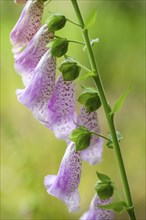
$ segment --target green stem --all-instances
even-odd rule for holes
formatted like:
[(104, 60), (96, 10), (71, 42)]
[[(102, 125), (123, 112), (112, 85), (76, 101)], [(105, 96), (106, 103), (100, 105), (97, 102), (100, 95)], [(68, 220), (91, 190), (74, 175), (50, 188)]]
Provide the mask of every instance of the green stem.
[(67, 21), (68, 21), (73, 24), (77, 26), (81, 27), (81, 25), (67, 18), (66, 17)]
[(112, 141), (106, 137), (100, 134), (93, 132), (89, 132), (92, 134), (102, 138), (112, 143)]
[[(78, 5), (77, 0), (71, 0), (73, 6), (78, 19), (79, 23), (81, 26), (82, 31), (84, 40), (87, 47), (88, 56), (90, 61), (90, 64), (93, 72), (94, 70), (96, 74), (93, 78), (99, 92), (100, 97), (102, 102), (105, 114), (111, 135), (113, 143), (116, 156), (120, 172), (123, 185), (124, 192), (125, 194), (126, 200), (128, 207), (133, 207), (133, 205), (130, 190), (126, 173), (122, 156), (119, 144), (116, 133), (116, 131), (114, 123), (114, 118), (111, 116), (110, 115), (111, 109), (106, 97), (105, 93), (100, 76), (95, 59), (92, 48), (90, 42), (88, 32), (88, 30), (84, 29), (85, 25), (84, 21), (82, 16)], [(134, 209), (130, 209), (128, 212), (129, 215), (131, 220), (136, 220), (136, 215), (135, 217)]]

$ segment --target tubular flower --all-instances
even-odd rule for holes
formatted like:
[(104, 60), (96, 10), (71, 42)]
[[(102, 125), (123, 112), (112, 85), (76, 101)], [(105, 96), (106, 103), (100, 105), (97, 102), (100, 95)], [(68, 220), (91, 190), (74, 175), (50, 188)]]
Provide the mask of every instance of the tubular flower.
[[(101, 161), (102, 153), (102, 149), (103, 141), (101, 137), (98, 137), (94, 135), (92, 135), (90, 142), (90, 144), (88, 148), (82, 151), (82, 159), (90, 163), (91, 164), (96, 164), (100, 162)], [(93, 132), (99, 133), (100, 132), (98, 123), (97, 112), (92, 112), (90, 113), (86, 111), (85, 107), (82, 107), (79, 114), (77, 119), (77, 123), (81, 126), (83, 126), (87, 128), (89, 130)]]
[(31, 79), (32, 75), (33, 75), (33, 71), (37, 65), (43, 55), (48, 49), (46, 46), (53, 37), (53, 33), (49, 32), (46, 24), (44, 24), (38, 31), (31, 40), (23, 52), (21, 52), (19, 56), (16, 57), (15, 64), (15, 68), (17, 72), (19, 72), (22, 77), (23, 82), (26, 87), (27, 85)]
[(48, 125), (48, 116), (47, 111), (46, 111), (49, 100), (53, 92), (53, 90), (55, 85), (55, 81), (56, 61), (54, 57), (53, 59), (50, 53), (49, 49), (42, 57), (34, 71), (33, 76), (30, 82), (26, 88), (22, 90), (17, 90), (16, 92), (19, 103), (20, 102), (29, 108), (37, 119), (44, 125)]
[(27, 0), (14, 0), (14, 3), (19, 4), (23, 4), (27, 2)]
[(66, 139), (74, 128), (75, 128), (75, 124), (74, 124), (73, 120), (75, 120), (75, 86), (74, 82), (64, 81), (62, 75), (60, 75), (57, 80), (56, 82), (54, 91), (49, 103), (48, 108), (48, 113), (52, 122), (52, 128), (51, 128), (55, 134), (57, 138), (62, 139)]
[(97, 206), (102, 205), (109, 204), (111, 201), (111, 199), (102, 200), (96, 195), (95, 195), (92, 200), (90, 204), (90, 207), (88, 211), (81, 216), (80, 220), (113, 220), (113, 211), (100, 208)]
[(80, 198), (78, 190), (78, 187), (80, 180), (82, 163), (81, 154), (80, 152), (76, 152), (75, 149), (74, 143), (71, 142), (69, 146), (67, 148), (61, 163), (60, 168), (57, 175), (49, 175), (45, 177), (44, 184), (46, 188), (48, 193), (64, 201), (68, 207), (69, 208), (69, 212), (71, 212), (75, 211), (79, 209)]
[(37, 32), (41, 25), (41, 22), (43, 13), (44, 5), (44, 1), (42, 0), (28, 0), (26, 4), (16, 24), (12, 30), (10, 34), (10, 39), (11, 43), (13, 46), (13, 51), (14, 53), (18, 53), (20, 48), (21, 49), (28, 44), (28, 43), (32, 38), (36, 32)]

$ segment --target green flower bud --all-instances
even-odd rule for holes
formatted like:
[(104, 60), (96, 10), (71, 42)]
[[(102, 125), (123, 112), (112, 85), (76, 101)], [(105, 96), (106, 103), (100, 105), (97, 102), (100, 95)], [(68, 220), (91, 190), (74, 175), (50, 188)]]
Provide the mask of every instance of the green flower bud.
[(59, 57), (63, 56), (67, 51), (68, 49), (68, 42), (66, 38), (58, 38), (52, 41), (47, 45), (51, 50), (51, 52), (52, 56)]
[(63, 77), (65, 81), (71, 81), (76, 79), (79, 75), (81, 68), (82, 67), (78, 66), (77, 62), (68, 60), (64, 61), (60, 66), (59, 69), (62, 73)]
[(54, 14), (52, 15), (48, 18), (46, 22), (48, 26), (48, 28), (50, 32), (54, 32), (58, 30), (63, 28), (64, 27), (67, 20), (66, 19), (64, 15), (58, 14)]

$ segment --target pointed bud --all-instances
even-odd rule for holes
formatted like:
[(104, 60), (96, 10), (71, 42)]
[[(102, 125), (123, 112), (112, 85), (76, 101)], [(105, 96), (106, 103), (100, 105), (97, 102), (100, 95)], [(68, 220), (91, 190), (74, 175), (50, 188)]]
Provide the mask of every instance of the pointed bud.
[(63, 56), (67, 51), (68, 49), (68, 42), (66, 38), (58, 38), (54, 40), (48, 44), (48, 46), (51, 50), (51, 52), (52, 56), (59, 57)]
[(48, 26), (49, 31), (54, 32), (58, 30), (63, 28), (64, 27), (67, 20), (66, 19), (64, 15), (58, 14), (54, 14), (52, 15), (48, 18), (46, 22)]
[(76, 79), (79, 75), (81, 68), (82, 67), (78, 66), (77, 62), (68, 60), (65, 61), (60, 65), (59, 70), (62, 72), (64, 80), (67, 81), (71, 81)]

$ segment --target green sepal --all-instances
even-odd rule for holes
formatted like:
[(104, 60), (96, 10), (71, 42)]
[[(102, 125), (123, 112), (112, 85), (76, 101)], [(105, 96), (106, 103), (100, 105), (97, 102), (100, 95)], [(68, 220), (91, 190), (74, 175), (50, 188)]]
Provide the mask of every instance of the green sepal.
[(97, 176), (101, 182), (111, 182), (111, 178), (108, 176), (104, 174), (100, 173), (96, 171)]
[(97, 90), (93, 89), (89, 87), (90, 88), (85, 88), (85, 89), (81, 95), (80, 95), (78, 99), (79, 103), (85, 106), (87, 111), (90, 112), (96, 111), (101, 105), (101, 103)]
[(79, 127), (78, 128), (73, 130), (70, 135), (69, 138), (71, 141), (76, 142), (76, 141), (80, 134), (81, 135), (83, 133), (89, 133), (88, 129), (87, 129), (84, 127), (81, 126)]
[(46, 21), (47, 26), (48, 24), (48, 28), (50, 32), (54, 32), (61, 29), (65, 26), (66, 21), (67, 21), (65, 16), (61, 14), (52, 14)]
[(127, 202), (121, 201), (119, 202), (112, 203), (105, 205), (99, 205), (98, 207), (109, 210), (113, 210), (119, 213), (121, 213), (130, 209), (131, 209), (131, 207), (129, 208), (126, 203)]
[(102, 199), (106, 199), (110, 198), (113, 194), (114, 193), (114, 189), (112, 185), (110, 184), (112, 183), (100, 182), (102, 181), (97, 181), (96, 186), (95, 184), (95, 189), (97, 193), (101, 200)]
[(91, 133), (89, 132), (85, 133), (83, 133), (79, 135), (75, 143), (76, 147), (76, 151), (79, 151), (84, 150), (89, 146), (91, 137)]
[(96, 96), (89, 98), (86, 102), (85, 106), (87, 111), (89, 112), (93, 112), (100, 108), (101, 104), (101, 102), (99, 96), (96, 95)]
[(91, 137), (91, 134), (89, 130), (82, 126), (78, 127), (78, 128), (73, 130), (69, 137), (70, 140), (74, 142), (75, 142), (76, 150), (76, 151), (80, 151), (85, 149), (89, 146)]
[(58, 38), (50, 42), (47, 46), (47, 47), (51, 49), (51, 52), (52, 56), (59, 57), (63, 56), (67, 51), (68, 49), (68, 40), (65, 38)]
[(70, 81), (74, 80), (78, 77), (81, 70), (81, 68), (78, 64), (77, 62), (69, 60), (64, 60), (66, 61), (62, 62), (59, 68), (59, 69), (62, 73), (63, 77), (65, 81)]

